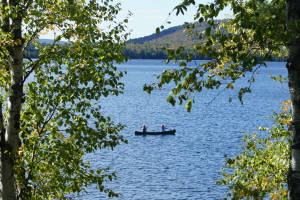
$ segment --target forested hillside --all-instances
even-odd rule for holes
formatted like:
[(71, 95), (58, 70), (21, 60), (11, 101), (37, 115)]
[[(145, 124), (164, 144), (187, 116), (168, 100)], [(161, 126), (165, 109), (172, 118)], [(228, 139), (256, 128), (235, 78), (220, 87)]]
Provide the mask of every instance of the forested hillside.
[[(160, 34), (154, 34), (140, 38), (133, 39), (127, 42), (125, 53), (128, 56), (133, 59), (163, 59), (167, 58), (166, 50), (162, 50), (162, 48), (169, 49), (176, 49), (179, 47), (184, 47), (186, 52), (190, 52), (194, 54), (194, 59), (212, 59), (201, 55), (193, 49), (195, 44), (201, 44), (201, 40), (193, 35), (191, 35), (185, 25), (180, 25), (182, 26), (177, 26), (169, 28), (160, 32)], [(204, 22), (200, 24), (195, 22), (195, 28), (193, 28), (194, 33), (197, 32), (204, 32), (209, 25)], [(287, 58), (283, 56), (279, 58), (273, 56), (268, 59), (275, 61), (283, 61)], [(225, 22), (221, 20), (216, 20), (217, 23)], [(282, 54), (285, 54), (284, 49)]]
[[(193, 45), (198, 38), (189, 37), (187, 33), (184, 28), (185, 24), (180, 26), (172, 27), (162, 31), (159, 35), (155, 33), (151, 35), (139, 38), (133, 39), (128, 41), (125, 50), (125, 55), (133, 59), (163, 59), (167, 58), (166, 51), (161, 49), (164, 47), (168, 49), (174, 49), (180, 47), (180, 46), (187, 47), (188, 51), (192, 51)], [(37, 58), (39, 54), (39, 48), (31, 43), (27, 48), (27, 53), (28, 57), (33, 58)], [(39, 45), (43, 46), (47, 45), (51, 45), (52, 40), (48, 40), (42, 39), (44, 40), (39, 40)], [(204, 24), (196, 28), (200, 31), (204, 31), (206, 27)], [(202, 59), (201, 55), (194, 58)], [(61, 46), (65, 43), (60, 43)]]
[[(128, 56), (134, 59), (162, 59), (167, 58), (166, 51), (161, 49), (164, 47), (168, 49), (173, 49), (177, 48), (181, 46), (185, 47), (189, 52), (193, 51), (193, 46), (197, 40), (199, 43), (199, 39), (189, 36), (189, 33), (184, 29), (185, 25), (180, 25), (182, 26), (177, 26), (169, 28), (163, 31), (159, 34), (154, 33), (154, 34), (140, 38), (133, 39), (129, 41), (126, 46), (125, 53)], [(197, 31), (205, 31), (206, 27), (206, 24), (197, 24)], [(206, 59), (199, 55), (195, 55), (195, 58), (200, 59)]]
[[(126, 46), (124, 50), (126, 56), (132, 59), (166, 59), (167, 57), (166, 49), (175, 49), (179, 47), (185, 47), (186, 52), (191, 52), (196, 55), (194, 55), (194, 59), (210, 59), (209, 57), (205, 57), (196, 53), (193, 49), (193, 47), (196, 43), (199, 44), (199, 38), (190, 35), (188, 31), (185, 28), (186, 25), (182, 25), (169, 28), (162, 31), (158, 34), (155, 33), (144, 37), (128, 40)], [(27, 48), (28, 57), (34, 58), (38, 57), (39, 53), (39, 48), (31, 44)], [(201, 32), (205, 31), (208, 26), (206, 23), (198, 23), (193, 31)], [(41, 46), (50, 45), (52, 42), (52, 40), (39, 40)], [(65, 43), (61, 42), (60, 45), (65, 45)], [(274, 60), (278, 60), (277, 58), (273, 58)]]

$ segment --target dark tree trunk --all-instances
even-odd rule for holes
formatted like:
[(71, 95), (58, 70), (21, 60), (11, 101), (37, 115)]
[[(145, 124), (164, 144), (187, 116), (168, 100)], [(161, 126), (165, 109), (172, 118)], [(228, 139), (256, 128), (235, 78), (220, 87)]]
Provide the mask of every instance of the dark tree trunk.
[[(289, 199), (292, 200), (300, 199), (300, 37), (293, 37), (290, 42), (288, 46), (289, 53), (287, 65), (288, 73), (289, 87), (291, 96), (293, 113), (292, 120), (292, 126), (293, 134), (292, 138), (291, 155), (291, 159), (290, 172), (288, 177), (289, 191)], [(294, 28), (296, 23), (299, 23), (300, 15), (300, 0), (287, 0), (287, 28)]]

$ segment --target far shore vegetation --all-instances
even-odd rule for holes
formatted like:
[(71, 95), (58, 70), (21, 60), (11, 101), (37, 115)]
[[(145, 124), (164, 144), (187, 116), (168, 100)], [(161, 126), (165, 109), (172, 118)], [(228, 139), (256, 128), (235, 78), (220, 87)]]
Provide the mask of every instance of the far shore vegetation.
[[(212, 58), (205, 55), (199, 55), (195, 49), (194, 51), (194, 43), (200, 39), (198, 39), (189, 35), (186, 31), (186, 25), (179, 26), (175, 26), (161, 31), (159, 35), (155, 33), (151, 35), (139, 38), (132, 39), (127, 41), (124, 48), (124, 52), (125, 56), (131, 59), (167, 59), (168, 55), (167, 50), (177, 49), (181, 47), (185, 47), (186, 54), (194, 54), (194, 60), (209, 60)], [(27, 48), (27, 57), (32, 58), (37, 58), (39, 55), (39, 48), (35, 46), (32, 42)], [(40, 46), (44, 47), (48, 45), (52, 45), (53, 40), (49, 39), (42, 39), (38, 41)], [(205, 31), (207, 24), (203, 23), (202, 24), (198, 24), (196, 28), (198, 32)], [(286, 57), (280, 57), (273, 56), (269, 61), (286, 61)], [(65, 42), (61, 42), (57, 45), (65, 45), (67, 46), (71, 44)]]

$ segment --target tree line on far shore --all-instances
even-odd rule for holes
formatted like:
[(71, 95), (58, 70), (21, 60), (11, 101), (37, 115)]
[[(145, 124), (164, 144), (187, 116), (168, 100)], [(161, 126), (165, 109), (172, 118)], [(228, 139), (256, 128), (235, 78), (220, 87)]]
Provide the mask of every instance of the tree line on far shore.
[[(170, 49), (174, 49), (174, 48), (171, 44), (165, 45), (164, 49), (160, 45), (153, 43), (137, 43), (129, 41), (123, 50), (124, 50), (124, 55), (129, 58), (132, 59), (167, 59), (168, 57), (167, 50)], [(32, 43), (30, 43), (27, 48), (26, 51), (26, 57), (29, 58), (38, 58), (40, 49), (35, 45)], [(197, 52), (191, 48), (185, 48), (186, 54), (192, 53), (194, 55), (193, 59), (196, 60), (210, 60), (211, 58), (207, 56), (197, 54)], [(275, 57), (270, 58), (270, 61), (286, 61), (286, 57), (280, 57), (280, 58), (273, 56)], [(51, 44), (49, 43), (42, 43), (42, 42), (38, 45), (43, 47), (48, 46), (46, 45), (51, 46)], [(63, 45), (67, 46), (69, 44), (63, 43), (59, 45)]]
[[(195, 48), (195, 44), (199, 43), (199, 38), (189, 32), (194, 29), (198, 32), (204, 32), (209, 26), (206, 22), (202, 22), (204, 23), (187, 24), (171, 27), (163, 30), (158, 33), (160, 34), (154, 33), (150, 35), (138, 38), (127, 40), (127, 41), (122, 53), (127, 57), (131, 59), (168, 59), (168, 52), (181, 48), (183, 49), (183, 55), (182, 59), (186, 59), (188, 55), (193, 55), (193, 60), (209, 60), (213, 59), (207, 55), (201, 55)], [(39, 54), (39, 49), (44, 47), (48, 45), (50, 46), (53, 44), (53, 40), (49, 39), (42, 39), (35, 43), (30, 43), (27, 47), (27, 57), (32, 58), (38, 58)], [(276, 57), (278, 56), (272, 56), (267, 60), (272, 61), (286, 61), (286, 56)], [(55, 44), (68, 47), (71, 43), (63, 42), (59, 42)], [(221, 24), (224, 20), (216, 20), (217, 24)], [(200, 43), (204, 44), (205, 40), (201, 39)], [(286, 54), (285, 52), (282, 52), (282, 56)], [(266, 58), (261, 58), (262, 60)]]

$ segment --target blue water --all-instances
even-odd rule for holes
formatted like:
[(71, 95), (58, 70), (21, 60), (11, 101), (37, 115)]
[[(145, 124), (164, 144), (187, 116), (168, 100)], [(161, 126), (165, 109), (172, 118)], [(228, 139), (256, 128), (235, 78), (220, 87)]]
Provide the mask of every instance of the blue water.
[[(196, 101), (191, 113), (187, 113), (184, 106), (172, 106), (165, 101), (171, 86), (165, 86), (163, 90), (158, 90), (149, 95), (143, 91), (143, 84), (155, 82), (155, 77), (165, 69), (176, 68), (176, 65), (164, 65), (161, 60), (133, 60), (119, 66), (119, 70), (125, 70), (129, 73), (121, 80), (126, 84), (125, 94), (98, 102), (103, 106), (103, 111), (116, 122), (120, 122), (127, 127), (120, 133), (125, 136), (129, 143), (120, 145), (113, 151), (109, 150), (102, 150), (87, 156), (87, 159), (92, 161), (96, 168), (111, 167), (111, 171), (117, 173), (118, 179), (105, 185), (124, 195), (117, 199), (134, 200), (142, 200), (146, 199), (167, 200), (220, 199), (226, 197), (227, 188), (223, 186), (216, 186), (215, 182), (222, 177), (220, 172), (225, 162), (224, 154), (231, 156), (237, 155), (242, 144), (243, 131), (253, 131), (258, 126), (264, 126), (271, 125), (271, 120), (267, 117), (272, 115), (273, 111), (279, 111), (279, 103), (289, 99), (287, 83), (281, 84), (270, 79), (268, 74), (278, 74), (287, 75), (285, 63), (269, 62), (267, 68), (261, 68), (252, 87), (253, 93), (244, 95), (244, 105), (241, 105), (236, 96), (237, 91), (229, 91), (219, 94), (219, 91), (205, 91), (194, 96)], [(164, 124), (168, 128), (177, 130), (176, 135), (156, 136), (134, 136), (134, 130), (140, 130), (142, 124), (146, 124), (149, 130), (160, 130), (160, 125)], [(105, 195), (99, 193), (95, 187), (89, 187), (87, 192), (80, 195), (75, 199), (106, 199)], [(247, 86), (246, 82), (239, 82), (236, 84)], [(228, 102), (228, 97), (233, 97), (233, 102)]]

